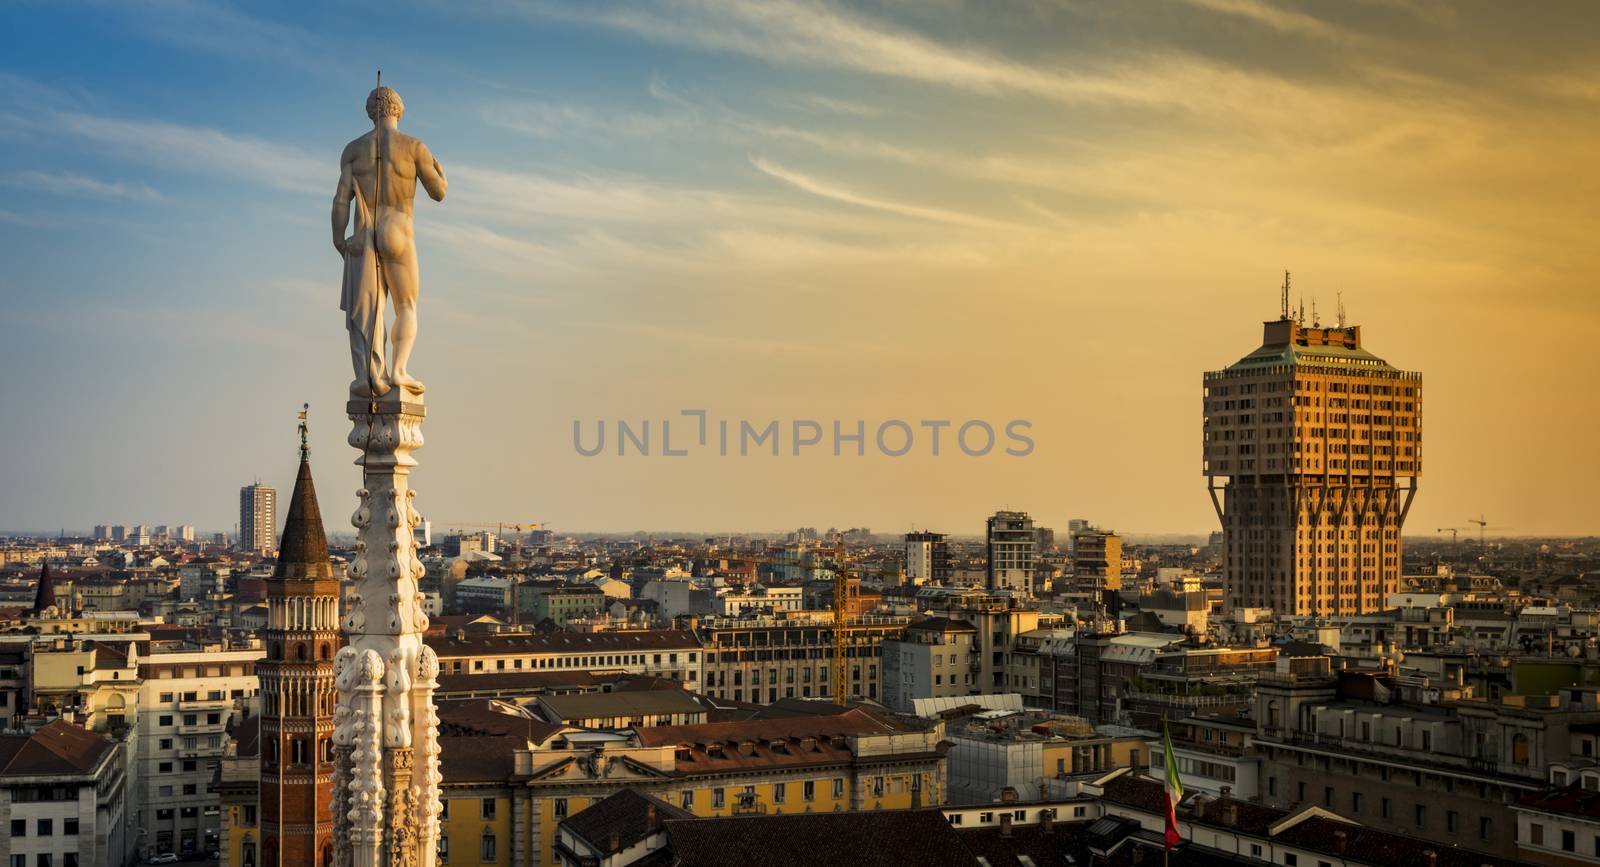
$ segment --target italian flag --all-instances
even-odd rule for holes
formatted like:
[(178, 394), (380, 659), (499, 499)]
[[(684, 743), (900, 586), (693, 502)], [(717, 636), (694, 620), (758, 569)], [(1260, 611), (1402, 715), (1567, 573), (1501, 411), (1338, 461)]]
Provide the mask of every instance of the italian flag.
[(1182, 840), (1177, 826), (1176, 807), (1183, 799), (1183, 791), (1168, 727), (1163, 723), (1163, 739), (1165, 770), (1165, 802), (1166, 812), (1165, 845), (1168, 851)]

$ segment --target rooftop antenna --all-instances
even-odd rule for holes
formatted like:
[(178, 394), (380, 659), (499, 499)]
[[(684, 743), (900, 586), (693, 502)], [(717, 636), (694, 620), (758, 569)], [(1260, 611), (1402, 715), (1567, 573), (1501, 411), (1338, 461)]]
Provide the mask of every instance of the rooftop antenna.
[(298, 414), (298, 430), (300, 438), (300, 452), (301, 460), (304, 461), (308, 459), (309, 452), (307, 438), (308, 440), (308, 432), (307, 419), (309, 407), (309, 403), (304, 403), (302, 409)]
[(1312, 304), (1312, 319), (1314, 328), (1320, 328), (1320, 317), (1317, 311), (1316, 298), (1314, 294)]
[(1305, 306), (1303, 291), (1302, 289), (1299, 295), (1297, 324), (1303, 327), (1306, 323)]
[(1337, 292), (1337, 320), (1338, 326), (1341, 330), (1346, 327), (1347, 320), (1345, 308), (1342, 299), (1342, 287)]
[(1284, 273), (1284, 282), (1282, 288), (1281, 304), (1282, 320), (1290, 320), (1289, 311), (1290, 272), (1286, 269)]
[(381, 87), (381, 69), (378, 68), (376, 76), (376, 87)]

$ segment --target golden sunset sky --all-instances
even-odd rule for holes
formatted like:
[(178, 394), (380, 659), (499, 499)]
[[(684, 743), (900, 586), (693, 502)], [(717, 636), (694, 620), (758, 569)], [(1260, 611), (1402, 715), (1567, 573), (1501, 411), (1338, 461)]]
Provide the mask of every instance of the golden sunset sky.
[[(777, 530), (806, 525), (977, 533), (996, 508), (1025, 509), (1052, 527), (1079, 516), (1129, 533), (1206, 532), (1216, 527), (1200, 470), (1201, 374), (1251, 352), (1276, 309), (1283, 269), (1328, 322), (1339, 294), (1372, 352), (1425, 376), (1423, 480), (1407, 529), (1413, 538), (1487, 514), (1491, 532), (1583, 534), (1600, 526), (1600, 306), (1595, 287), (1600, 134), (1600, 8), (1588, 3), (1276, 2), (1241, 0), (803, 3), (767, 2), (365, 4), (317, 14), (177, 0), (119, 7), (21, 3), (0, 13), (19, 50), (0, 61), (0, 239), (5, 413), (0, 414), (0, 527), (42, 529), (136, 522), (231, 526), (239, 487), (256, 476), (287, 490), (294, 470), (294, 410), (309, 399), (324, 513), (340, 517), (358, 483), (341, 408), (349, 373), (326, 215), (342, 146), (367, 126), (361, 107), (377, 66), (407, 101), (402, 128), (427, 140), (451, 179), (445, 204), (418, 203), (424, 318), (413, 370), (429, 384), (427, 440), (413, 484), (433, 522), (544, 520), (561, 530)], [(1025, 458), (909, 455), (834, 458), (828, 445), (784, 458), (578, 456), (571, 424), (676, 417), (680, 409), (706, 409), (713, 419), (848, 420), (1029, 419), (1036, 450)]]

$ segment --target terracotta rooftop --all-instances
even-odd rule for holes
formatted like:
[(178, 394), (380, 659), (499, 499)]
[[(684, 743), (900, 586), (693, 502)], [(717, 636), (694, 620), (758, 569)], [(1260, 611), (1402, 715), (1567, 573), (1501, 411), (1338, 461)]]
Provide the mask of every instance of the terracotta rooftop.
[[(596, 847), (611, 852), (628, 848), (646, 837), (667, 820), (693, 819), (692, 813), (630, 788), (626, 788), (610, 795), (560, 823), (562, 829), (574, 834)], [(611, 850), (609, 835), (614, 832), (618, 835), (617, 850)]]
[(93, 772), (103, 756), (114, 744), (108, 738), (62, 720), (55, 720), (29, 735), (13, 734), (0, 735), (0, 777), (89, 774)]
[(1543, 812), (1585, 817), (1591, 819), (1600, 819), (1600, 792), (1585, 789), (1578, 785), (1549, 788), (1522, 796), (1518, 802), (1518, 806)]
[(681, 867), (761, 867), (765, 865), (788, 867), (835, 867), (847, 864), (888, 864), (924, 867), (973, 867), (977, 862), (939, 810), (821, 813), (669, 821), (666, 826), (672, 851)]

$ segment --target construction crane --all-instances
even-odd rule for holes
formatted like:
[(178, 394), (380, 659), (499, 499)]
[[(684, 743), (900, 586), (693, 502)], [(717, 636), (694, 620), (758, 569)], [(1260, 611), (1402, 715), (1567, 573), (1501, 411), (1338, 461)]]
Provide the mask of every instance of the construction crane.
[(1480, 549), (1484, 548), (1485, 540), (1484, 535), (1487, 524), (1484, 515), (1480, 514), (1480, 518), (1476, 519), (1467, 519), (1468, 523), (1478, 524), (1480, 535)]
[(544, 522), (452, 522), (447, 525), (452, 529), (458, 530), (462, 528), (470, 527), (484, 529), (494, 528), (499, 536), (505, 536), (505, 530), (509, 528), (516, 532), (513, 554), (513, 559), (520, 560), (523, 541), (522, 534), (524, 530), (536, 530), (545, 528)]
[[(833, 550), (832, 641), (833, 645), (832, 666), (834, 700), (837, 705), (844, 706), (848, 703), (849, 694), (848, 677), (849, 670), (847, 658), (848, 646), (848, 598), (850, 578), (855, 571), (850, 568), (844, 549), (841, 545)], [(760, 564), (798, 566), (806, 565), (790, 559), (764, 556), (727, 557), (727, 559)], [(898, 574), (887, 570), (877, 570), (876, 574)], [(819, 565), (814, 562), (810, 566)]]
[(1458, 547), (1459, 528), (1437, 528), (1436, 533), (1450, 532), (1452, 535), (1452, 548)]

